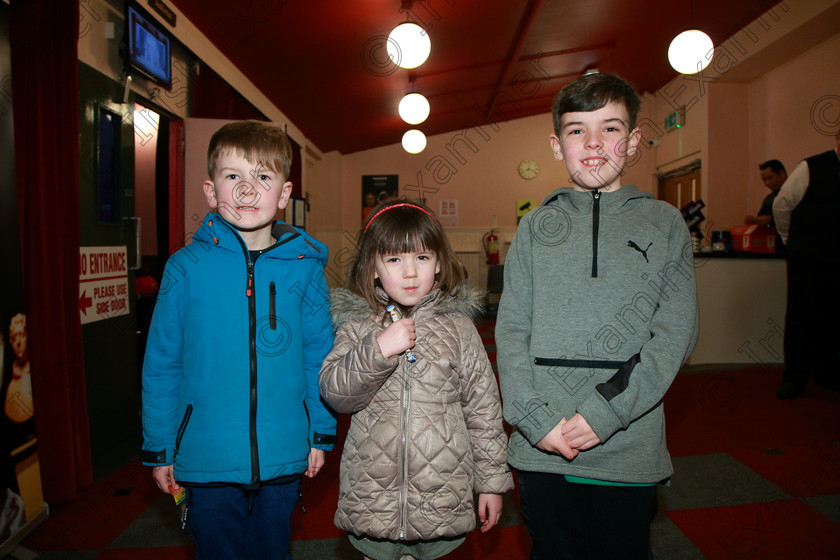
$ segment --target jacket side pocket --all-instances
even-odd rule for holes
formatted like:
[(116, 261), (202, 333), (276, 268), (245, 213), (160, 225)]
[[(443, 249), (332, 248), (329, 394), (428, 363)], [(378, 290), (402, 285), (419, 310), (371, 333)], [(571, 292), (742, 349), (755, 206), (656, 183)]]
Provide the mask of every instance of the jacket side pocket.
[(271, 281), (269, 287), (269, 317), (270, 327), (272, 330), (276, 330), (276, 289), (275, 282)]
[(193, 405), (189, 404), (186, 408), (183, 418), (178, 430), (176, 437), (175, 447), (174, 447), (172, 463), (174, 464), (175, 460), (177, 456), (180, 445), (182, 439), (190, 419), (193, 409)]

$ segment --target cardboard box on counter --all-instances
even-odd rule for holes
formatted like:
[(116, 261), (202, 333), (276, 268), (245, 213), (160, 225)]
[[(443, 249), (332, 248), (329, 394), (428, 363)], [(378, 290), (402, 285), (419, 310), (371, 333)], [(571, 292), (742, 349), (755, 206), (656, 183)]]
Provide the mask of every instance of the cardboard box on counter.
[(759, 253), (776, 253), (776, 229), (770, 226), (752, 225), (739, 225), (731, 228), (732, 250)]

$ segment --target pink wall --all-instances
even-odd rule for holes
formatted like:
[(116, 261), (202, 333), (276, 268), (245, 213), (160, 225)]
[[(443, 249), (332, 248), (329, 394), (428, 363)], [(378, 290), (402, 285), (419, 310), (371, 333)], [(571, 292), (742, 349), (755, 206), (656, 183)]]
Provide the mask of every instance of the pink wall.
[(307, 230), (312, 231), (328, 228), (338, 228), (342, 220), (341, 163), (341, 155), (335, 151), (324, 154), (308, 153), (304, 149), (303, 154), (303, 168), (302, 175), (304, 196), (308, 194), (311, 210), (307, 216)]
[[(409, 155), (398, 144), (346, 155), (342, 159), (342, 226), (346, 228), (359, 227), (361, 207), (361, 176), (369, 174), (399, 174), (400, 193), (415, 198), (420, 196), (418, 187), (422, 186), (427, 203), (437, 211), (439, 200), (459, 200), (460, 227), (490, 227), (492, 215), (496, 215), (499, 227), (514, 226), (516, 199), (535, 199), (540, 201), (553, 189), (567, 184), (568, 176), (562, 163), (555, 161), (548, 142), (552, 127), (550, 115), (546, 114), (522, 119), (497, 122), (466, 130), (429, 137), (426, 149), (419, 154)], [(517, 173), (518, 164), (525, 159), (534, 159), (540, 166), (540, 172), (535, 179), (523, 180)]]
[(158, 251), (157, 246), (156, 218), (157, 214), (155, 195), (155, 171), (158, 123), (158, 115), (136, 103), (134, 116), (135, 136), (135, 215), (141, 218), (141, 255), (157, 255)]
[(749, 141), (751, 126), (748, 114), (748, 88), (747, 84), (715, 83), (709, 85), (708, 138), (708, 164), (703, 171), (706, 176), (707, 193), (703, 197), (708, 209), (705, 213), (707, 219), (703, 226), (704, 230), (730, 229), (735, 225), (744, 223), (746, 214), (757, 215), (761, 201), (753, 208), (748, 201), (749, 185), (757, 183), (762, 186), (757, 168), (752, 169), (749, 164)]
[[(553, 129), (550, 112), (527, 118), (496, 122), (494, 127), (486, 124), (479, 129), (449, 133), (430, 137), (426, 149), (418, 155), (409, 155), (398, 144), (342, 156), (342, 226), (346, 228), (359, 227), (361, 207), (361, 176), (368, 174), (399, 174), (401, 193), (417, 198), (421, 184), (427, 201), (436, 211), (440, 200), (459, 200), (460, 228), (489, 228), (494, 214), (499, 227), (516, 226), (516, 200), (536, 200), (540, 202), (554, 189), (570, 185), (569, 176), (563, 163), (555, 160), (548, 141)], [(642, 188), (649, 189), (649, 149), (641, 149), (638, 161), (629, 170), (625, 181), (639, 183)], [(533, 159), (541, 166), (537, 178), (527, 180), (518, 175), (518, 166), (523, 159)]]
[(757, 165), (768, 159), (780, 159), (790, 172), (802, 158), (829, 150), (834, 146), (830, 126), (840, 127), (840, 73), (836, 70), (840, 57), (840, 36), (837, 36), (757, 79), (749, 85), (749, 115), (751, 128), (749, 165), (756, 172), (749, 189), (749, 205), (757, 208), (767, 191), (757, 178)]

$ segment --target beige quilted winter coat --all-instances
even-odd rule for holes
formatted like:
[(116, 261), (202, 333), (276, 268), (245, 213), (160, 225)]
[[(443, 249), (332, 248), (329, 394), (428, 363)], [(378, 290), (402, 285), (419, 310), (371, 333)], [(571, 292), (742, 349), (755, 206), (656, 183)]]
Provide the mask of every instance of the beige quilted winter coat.
[(436, 291), (420, 301), (413, 312), (417, 332), (416, 362), (410, 364), (402, 354), (385, 360), (375, 338), (390, 321), (381, 314), (374, 317), (366, 301), (346, 290), (335, 290), (332, 295), (333, 320), (339, 327), (332, 350), (323, 363), (320, 380), (321, 396), (339, 412), (353, 414), (342, 455), (338, 509), (334, 518), (337, 526), (356, 535), (391, 540), (427, 540), (461, 535), (476, 528), (473, 493), (504, 493), (514, 486), (506, 462), (507, 437), (504, 433), (498, 387), (481, 340), (469, 316), (480, 308), (478, 294), (467, 287), (456, 297), (440, 297)]

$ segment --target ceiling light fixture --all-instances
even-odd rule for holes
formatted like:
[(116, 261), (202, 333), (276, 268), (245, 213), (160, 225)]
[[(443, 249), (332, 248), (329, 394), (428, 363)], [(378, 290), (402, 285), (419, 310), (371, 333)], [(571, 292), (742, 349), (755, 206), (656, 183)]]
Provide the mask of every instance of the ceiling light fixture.
[(430, 106), (428, 101), (422, 94), (416, 93), (411, 93), (404, 96), (400, 102), (398, 107), (398, 111), (401, 117), (406, 123), (415, 125), (421, 123), (426, 120), (430, 113)]
[(706, 33), (696, 29), (691, 29), (678, 34), (672, 41), (668, 50), (668, 59), (672, 67), (677, 71), (683, 74), (695, 74), (703, 70), (710, 62), (714, 46), (712, 40)]
[(431, 48), (430, 38), (424, 29), (412, 22), (406, 22), (397, 26), (390, 34), (387, 41), (386, 49), (389, 56), (394, 63), (400, 67), (409, 69), (418, 67), (428, 58)]
[(421, 153), (426, 147), (426, 137), (421, 131), (414, 129), (406, 131), (402, 138), (402, 145), (406, 152), (413, 154)]

